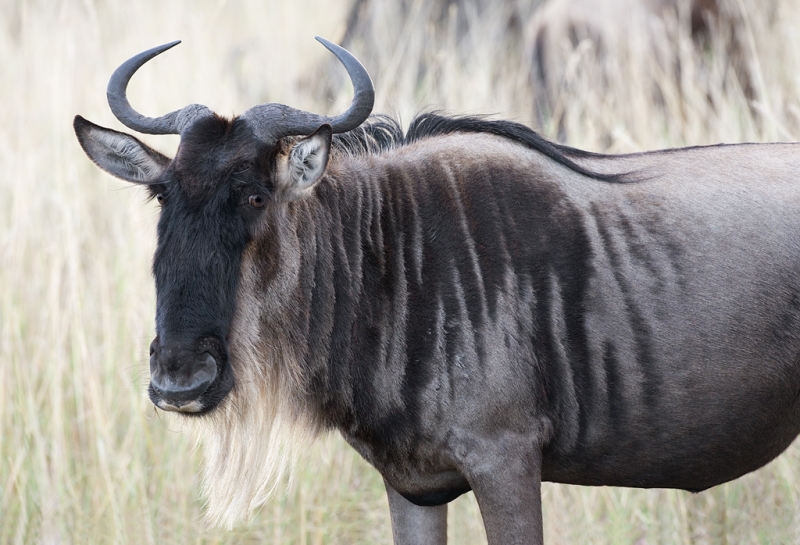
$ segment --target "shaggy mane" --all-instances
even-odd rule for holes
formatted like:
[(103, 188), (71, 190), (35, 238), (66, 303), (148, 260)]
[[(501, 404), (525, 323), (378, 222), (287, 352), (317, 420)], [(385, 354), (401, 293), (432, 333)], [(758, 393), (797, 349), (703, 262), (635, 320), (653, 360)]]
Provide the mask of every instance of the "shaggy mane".
[(609, 157), (551, 142), (523, 124), (502, 120), (492, 120), (482, 116), (445, 116), (434, 112), (421, 114), (414, 119), (405, 133), (397, 120), (385, 115), (373, 115), (361, 126), (346, 133), (334, 135), (333, 142), (334, 150), (349, 155), (365, 155), (382, 153), (426, 139), (457, 133), (485, 133), (508, 139), (543, 154), (559, 164), (585, 176), (598, 180), (615, 183), (628, 181), (628, 173), (618, 173), (610, 174), (595, 172), (576, 163), (572, 158)]

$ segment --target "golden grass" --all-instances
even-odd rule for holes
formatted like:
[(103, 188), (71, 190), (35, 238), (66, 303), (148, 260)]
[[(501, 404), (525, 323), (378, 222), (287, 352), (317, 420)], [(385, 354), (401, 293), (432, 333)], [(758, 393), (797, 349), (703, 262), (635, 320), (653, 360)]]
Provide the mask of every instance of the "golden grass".
[[(349, 101), (349, 89), (341, 88), (333, 101), (320, 101), (319, 78), (328, 74), (325, 50), (311, 39), (316, 34), (335, 39), (342, 34), (345, 6), (331, 2), (259, 0), (193, 2), (186, 0), (128, 2), (9, 0), (0, 3), (0, 54), (5, 78), (0, 86), (0, 261), (0, 544), (54, 543), (389, 543), (391, 536), (381, 478), (336, 437), (321, 440), (292, 485), (249, 523), (229, 533), (203, 527), (197, 475), (199, 456), (181, 427), (155, 413), (146, 398), (148, 343), (152, 336), (154, 299), (149, 267), (154, 241), (155, 206), (145, 203), (142, 192), (106, 177), (82, 155), (70, 127), (74, 113), (119, 130), (105, 103), (104, 90), (110, 72), (132, 53), (178, 38), (185, 42), (133, 78), (131, 99), (139, 110), (155, 115), (198, 101), (224, 114), (240, 113), (254, 103), (273, 100), (325, 113), (338, 110)], [(789, 139), (798, 131), (798, 19), (790, 0), (776, 2), (780, 20), (766, 18), (748, 2), (739, 2), (748, 11), (754, 68), (759, 78), (753, 105), (728, 85), (698, 88), (695, 77), (661, 81), (667, 101), (655, 105), (636, 71), (603, 94), (579, 57), (564, 95), (563, 117), (571, 143), (597, 150), (629, 151), (657, 147), (725, 141)], [(795, 446), (767, 468), (704, 494), (544, 485), (547, 543), (798, 543), (800, 454)], [(414, 25), (381, 59), (377, 111), (398, 112), (406, 120), (423, 107), (442, 107), (455, 112), (493, 112), (532, 123), (533, 93), (527, 83), (525, 58), (497, 51), (502, 24), (488, 12), (460, 45), (468, 50), (457, 56), (444, 49), (431, 56), (425, 41), (438, 39), (431, 25)], [(485, 543), (475, 499), (470, 494), (453, 503), (450, 519), (451, 543)], [(171, 153), (177, 141), (174, 137), (144, 137), (153, 146)], [(423, 59), (433, 67), (422, 83), (417, 78), (416, 63)], [(712, 68), (725, 62), (710, 52)], [(713, 110), (705, 98), (710, 91), (716, 98)]]

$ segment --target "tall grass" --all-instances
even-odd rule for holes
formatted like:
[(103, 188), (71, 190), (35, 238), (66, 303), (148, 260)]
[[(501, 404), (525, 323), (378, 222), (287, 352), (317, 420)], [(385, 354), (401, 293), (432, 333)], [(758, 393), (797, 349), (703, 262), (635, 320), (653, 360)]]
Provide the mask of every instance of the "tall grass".
[[(148, 268), (153, 249), (156, 211), (140, 191), (106, 177), (82, 155), (70, 127), (77, 112), (102, 125), (120, 128), (106, 107), (104, 91), (110, 71), (134, 52), (181, 37), (185, 44), (149, 64), (131, 83), (130, 98), (138, 109), (153, 116), (198, 101), (223, 114), (240, 113), (257, 102), (278, 101), (323, 113), (340, 110), (350, 99), (346, 86), (326, 94), (320, 90), (331, 72), (324, 49), (311, 39), (316, 34), (336, 39), (344, 33), (346, 5), (308, 0), (136, 1), (3, 0), (0, 4), (0, 56), (4, 77), (0, 87), (0, 323), (0, 544), (133, 543), (388, 543), (392, 539), (380, 477), (335, 436), (321, 440), (293, 484), (248, 523), (230, 533), (204, 527), (197, 475), (200, 455), (178, 421), (154, 412), (146, 397), (148, 344), (153, 334), (154, 295)], [(782, 16), (769, 19), (748, 2), (738, 2), (749, 15), (753, 67), (759, 78), (757, 93), (749, 99), (722, 84), (701, 89), (696, 78), (660, 82), (671, 101), (655, 101), (634, 66), (627, 85), (614, 85), (603, 94), (576, 50), (570, 79), (563, 88), (569, 142), (596, 150), (626, 151), (705, 142), (794, 138), (798, 125), (797, 70), (800, 21), (789, 0), (775, 3)], [(800, 452), (794, 447), (767, 468), (704, 494), (544, 485), (544, 506), (547, 543), (799, 543)], [(377, 110), (397, 113), (407, 120), (422, 107), (441, 107), (456, 112), (495, 112), (530, 123), (535, 119), (525, 51), (505, 51), (502, 21), (491, 10), (476, 18), (465, 38), (441, 41), (440, 30), (420, 20), (407, 25), (399, 36), (385, 20), (387, 41), (367, 68), (379, 73)], [(475, 500), (469, 494), (451, 505), (451, 543), (485, 543)], [(178, 141), (173, 137), (142, 137), (150, 144), (170, 154)], [(705, 66), (721, 69), (725, 59), (708, 50)], [(420, 81), (418, 66), (427, 63), (427, 76)], [(705, 97), (716, 92), (713, 109)], [(554, 124), (541, 129), (555, 135)], [(428, 42), (440, 48), (432, 55)]]

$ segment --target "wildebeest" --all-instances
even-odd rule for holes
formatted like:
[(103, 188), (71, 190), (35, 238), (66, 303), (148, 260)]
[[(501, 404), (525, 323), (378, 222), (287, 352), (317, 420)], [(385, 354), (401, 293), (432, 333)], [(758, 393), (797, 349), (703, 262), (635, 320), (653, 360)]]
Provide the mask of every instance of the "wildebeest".
[(474, 490), (491, 544), (542, 543), (540, 481), (701, 491), (759, 468), (783, 451), (800, 431), (800, 149), (794, 144), (709, 146), (617, 156), (595, 154), (549, 142), (521, 124), (477, 118), (421, 114), (404, 133), (389, 117), (369, 117), (375, 92), (365, 69), (347, 51), (322, 41), (347, 67), (356, 95), (347, 112), (331, 119), (276, 104), (258, 105), (231, 120), (195, 104), (157, 119), (134, 112), (125, 95), (127, 81), (141, 65), (174, 43), (141, 53), (117, 68), (108, 86), (109, 106), (120, 121), (139, 133), (180, 133), (177, 155), (171, 160), (131, 136), (75, 118), (76, 135), (89, 157), (110, 174), (146, 187), (161, 205), (153, 267), (156, 289), (156, 337), (151, 346), (149, 396), (157, 407), (186, 415), (205, 434), (206, 478), (211, 518), (228, 523), (263, 500), (295, 444), (321, 430), (335, 429), (384, 476), (396, 543), (446, 543), (446, 503)]
[[(578, 111), (569, 112), (577, 97), (593, 93), (601, 104), (606, 96), (617, 114), (624, 119), (635, 119), (640, 110), (629, 106), (646, 96), (653, 103), (675, 115), (711, 116), (724, 97), (719, 94), (743, 94), (750, 100), (765, 99), (758, 92), (753, 67), (758, 65), (749, 24), (746, 3), (754, 19), (767, 18), (775, 9), (770, 1), (753, 3), (725, 0), (547, 0), (531, 19), (529, 41), (531, 86), (534, 90), (535, 111), (541, 123), (552, 123), (560, 138), (569, 133), (567, 116), (581, 117)], [(595, 118), (597, 106), (587, 108), (586, 117)]]

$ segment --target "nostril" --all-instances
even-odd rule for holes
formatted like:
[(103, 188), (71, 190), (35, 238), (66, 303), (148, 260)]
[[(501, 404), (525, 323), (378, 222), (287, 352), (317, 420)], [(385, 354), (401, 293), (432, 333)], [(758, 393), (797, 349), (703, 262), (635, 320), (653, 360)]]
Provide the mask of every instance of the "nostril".
[(209, 352), (205, 352), (199, 356), (196, 362), (195, 371), (195, 376), (199, 379), (207, 378), (209, 382), (215, 378), (217, 373), (217, 362), (213, 355)]
[(198, 359), (204, 361), (202, 362), (206, 365), (211, 365), (216, 366), (216, 358), (211, 352), (207, 351), (202, 353)]

